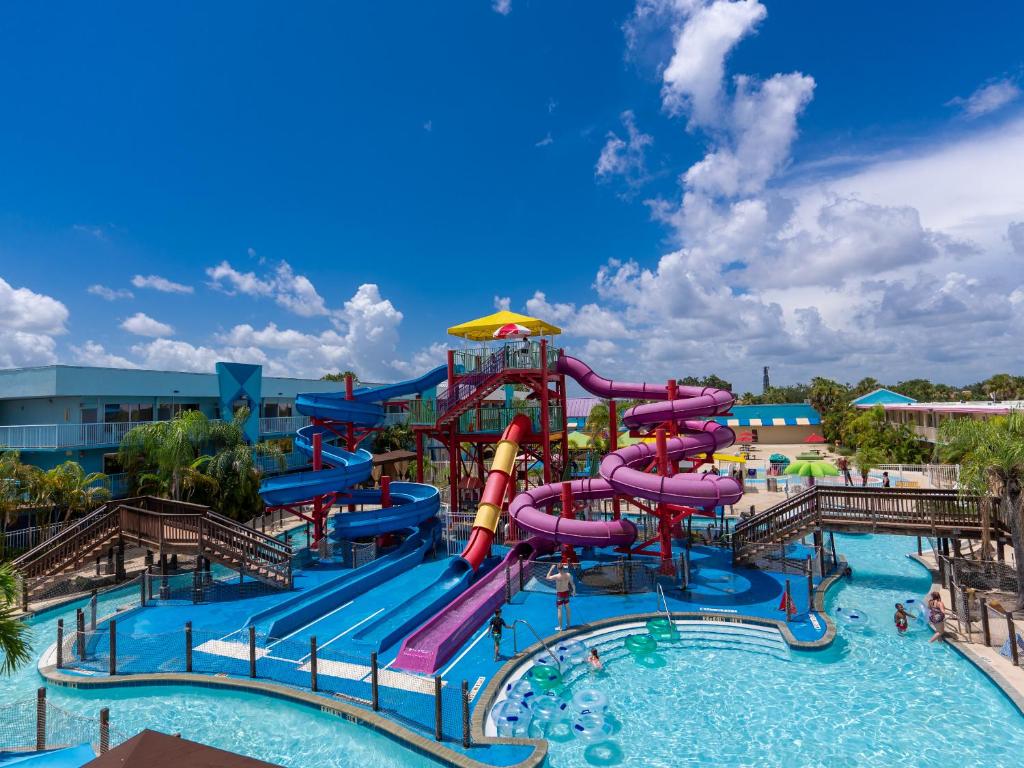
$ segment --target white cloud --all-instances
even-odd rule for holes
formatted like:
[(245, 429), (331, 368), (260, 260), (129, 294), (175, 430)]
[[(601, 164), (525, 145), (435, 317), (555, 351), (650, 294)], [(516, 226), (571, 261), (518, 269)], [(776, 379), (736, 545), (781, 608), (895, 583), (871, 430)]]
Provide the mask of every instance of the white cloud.
[(114, 301), (120, 299), (130, 299), (135, 296), (130, 290), (124, 289), (115, 289), (99, 284), (93, 284), (87, 288), (87, 292), (91, 294), (96, 295), (108, 301)]
[(598, 177), (620, 176), (631, 185), (641, 185), (647, 178), (645, 151), (653, 142), (653, 137), (640, 131), (636, 125), (634, 113), (630, 110), (625, 110), (620, 116), (627, 132), (627, 138), (623, 139), (613, 132), (608, 132), (605, 144), (602, 149), (594, 171)]
[(492, 5), (492, 9), (496, 12), (502, 15), (508, 15), (511, 11), (511, 6), (512, 4), (511, 0), (493, 0)]
[(80, 233), (85, 234), (95, 239), (102, 241), (107, 239), (106, 233), (103, 227), (92, 225), (76, 224), (72, 226), (73, 230)]
[(554, 139), (549, 131), (545, 136), (545, 137), (534, 143), (536, 147), (545, 147), (554, 144)]
[(1024, 257), (1024, 222), (1010, 222), (1007, 226), (1007, 238), (1011, 245), (1013, 251), (1017, 256)]
[(718, 0), (691, 13), (688, 6), (681, 7), (686, 22), (679, 26), (675, 41), (675, 51), (663, 74), (662, 102), (669, 113), (677, 115), (687, 113), (692, 127), (711, 125), (718, 122), (721, 108), (722, 84), (726, 57), (735, 45), (755, 28), (767, 13), (765, 7), (755, 0)]
[(506, 311), (510, 310), (511, 299), (507, 296), (501, 296), (495, 295), (493, 298), (493, 304), (496, 311)]
[(400, 374), (411, 377), (420, 375), (446, 362), (446, 356), (449, 345), (444, 342), (435, 342), (417, 351), (407, 360), (397, 360), (393, 362), (393, 366)]
[(174, 331), (173, 327), (165, 323), (158, 321), (142, 312), (138, 312), (124, 320), (120, 325), (122, 329), (136, 335), (154, 338), (166, 337), (172, 335)]
[(70, 347), (74, 361), (82, 365), (100, 367), (123, 368), (133, 369), (139, 367), (136, 363), (122, 356), (107, 352), (103, 345), (92, 340), (88, 340), (82, 345), (74, 345)]
[(161, 276), (155, 275), (142, 276), (137, 274), (132, 279), (133, 286), (137, 288), (148, 288), (167, 293), (191, 294), (195, 289), (191, 286), (175, 282)]
[(592, 303), (577, 307), (574, 303), (552, 303), (548, 301), (545, 293), (538, 290), (526, 303), (527, 312), (532, 315), (559, 325), (564, 331), (579, 336), (601, 338), (625, 338), (631, 335), (618, 315), (601, 308)]
[(240, 272), (226, 260), (205, 270), (211, 281), (210, 286), (230, 295), (239, 293), (255, 297), (272, 297), (277, 304), (302, 317), (316, 317), (330, 314), (324, 300), (318, 293), (310, 280), (305, 275), (296, 275), (288, 262), (281, 262), (272, 273), (258, 277), (254, 272)]
[(1019, 98), (1021, 94), (1021, 90), (1011, 78), (1005, 78), (981, 86), (966, 98), (958, 97), (947, 102), (947, 106), (956, 106), (960, 108), (967, 119), (974, 119), (996, 111)]
[(0, 368), (50, 364), (56, 361), (56, 341), (54, 337), (65, 333), (69, 312), (63, 303), (49, 296), (37, 293), (26, 287), (15, 288), (0, 277)]

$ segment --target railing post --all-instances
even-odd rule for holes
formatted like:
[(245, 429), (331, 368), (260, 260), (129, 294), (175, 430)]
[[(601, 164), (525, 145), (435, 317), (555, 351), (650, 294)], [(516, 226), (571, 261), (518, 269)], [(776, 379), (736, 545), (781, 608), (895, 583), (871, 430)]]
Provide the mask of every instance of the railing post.
[(961, 586), (961, 608), (965, 616), (966, 626), (967, 641), (972, 643), (972, 635), (970, 611), (971, 604), (974, 593), (974, 589), (969, 589), (965, 587)]
[(117, 646), (116, 623), (116, 619), (112, 618), (109, 621), (109, 673), (112, 677), (117, 675)]
[(97, 601), (97, 590), (92, 590), (92, 591), (89, 603), (89, 609), (90, 615), (89, 622), (90, 630), (95, 632), (97, 624), (97, 610), (98, 606)]
[(371, 675), (371, 704), (373, 711), (379, 711), (379, 673), (377, 652), (375, 651), (370, 653)]
[(256, 678), (256, 630), (254, 625), (250, 625), (248, 629), (249, 651), (249, 674), (250, 678)]
[(141, 578), (140, 585), (140, 603), (142, 607), (146, 607), (147, 603), (147, 599), (146, 584), (148, 577), (148, 573), (144, 571)]
[(525, 587), (524, 564), (525, 558), (521, 553), (519, 556), (519, 588), (521, 591)]
[(23, 612), (28, 612), (29, 598), (29, 592), (27, 582), (27, 578), (23, 577), (21, 580), (21, 607)]
[(105, 707), (99, 711), (99, 751), (101, 755), (106, 753), (109, 749), (109, 741), (110, 737), (109, 728), (109, 709)]
[(791, 587), (790, 580), (786, 578), (785, 587), (785, 603), (784, 607), (785, 613), (785, 619), (787, 623), (789, 623), (791, 614), (790, 608), (792, 604)]
[(508, 565), (506, 565), (505, 570), (505, 603), (510, 603), (512, 597), (511, 578), (511, 574), (510, 569)]
[(983, 596), (979, 596), (979, 610), (984, 644), (987, 646), (991, 646), (991, 637), (988, 613), (987, 599)]
[(56, 665), (57, 669), (61, 669), (63, 665), (64, 627), (63, 619), (58, 619), (57, 624), (57, 636), (56, 659)]
[(185, 669), (186, 673), (191, 673), (193, 670), (192, 637), (192, 622), (188, 620), (185, 624)]
[(76, 650), (79, 661), (85, 658), (86, 648), (85, 625), (83, 612), (80, 608), (76, 610)]
[(316, 635), (310, 637), (310, 686), (312, 692), (318, 692), (318, 667), (317, 644)]
[(463, 733), (462, 740), (463, 747), (468, 749), (471, 745), (470, 716), (470, 711), (469, 690), (468, 681), (463, 680), (461, 684), (462, 722), (462, 729)]
[(1015, 625), (1012, 614), (1009, 610), (1005, 613), (1011, 653), (1011, 659), (1014, 666), (1019, 666), (1020, 662), (1019, 655), (1019, 650), (1016, 635)]
[(443, 740), (443, 713), (442, 690), (442, 677), (439, 675), (434, 675), (434, 694), (435, 716), (435, 740), (439, 742)]
[(35, 750), (40, 751), (46, 749), (46, 722), (47, 716), (46, 691), (46, 687), (39, 687), (37, 691), (36, 722), (36, 729)]
[(814, 592), (813, 569), (813, 560), (811, 555), (808, 555), (806, 560), (807, 564), (807, 578), (808, 600), (808, 614), (812, 613), (814, 602)]

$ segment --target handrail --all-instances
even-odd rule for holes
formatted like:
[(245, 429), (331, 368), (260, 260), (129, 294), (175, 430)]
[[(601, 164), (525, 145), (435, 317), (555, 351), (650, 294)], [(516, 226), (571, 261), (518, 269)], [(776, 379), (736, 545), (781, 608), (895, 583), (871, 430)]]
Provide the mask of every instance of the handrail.
[(519, 618), (513, 621), (513, 635), (514, 653), (518, 653), (516, 628), (518, 624), (522, 623), (528, 628), (535, 638), (545, 649), (547, 653), (555, 662), (560, 673), (561, 673), (561, 663), (557, 656), (553, 654), (550, 648), (526, 619)]
[(107, 502), (80, 519), (69, 525), (57, 534), (24, 553), (11, 562), (15, 568), (20, 568), (29, 564), (43, 554), (62, 544), (67, 540), (73, 537), (107, 514), (111, 514), (123, 501)]
[(660, 599), (660, 603), (663, 605), (665, 615), (670, 627), (672, 626), (671, 614), (668, 607), (667, 598), (660, 583), (656, 583), (656, 587), (657, 593)]

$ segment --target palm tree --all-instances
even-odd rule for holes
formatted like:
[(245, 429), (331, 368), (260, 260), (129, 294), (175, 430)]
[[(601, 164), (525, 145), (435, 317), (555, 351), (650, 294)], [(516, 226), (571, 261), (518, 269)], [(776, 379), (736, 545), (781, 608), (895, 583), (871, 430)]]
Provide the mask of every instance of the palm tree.
[(0, 567), (0, 673), (9, 674), (31, 659), (30, 638), (30, 627), (15, 616), (19, 596), (17, 579), (14, 571), (9, 563), (2, 563)]
[(201, 411), (182, 411), (171, 420), (142, 424), (133, 428), (124, 435), (119, 450), (119, 459), (124, 466), (136, 467), (143, 463), (153, 468), (153, 472), (140, 475), (139, 482), (145, 478), (150, 485), (154, 485), (175, 500), (181, 500), (184, 491), (183, 480), (195, 461), (200, 455), (201, 447), (210, 440), (212, 424)]
[(883, 463), (885, 458), (879, 450), (872, 446), (865, 446), (858, 449), (852, 459), (854, 466), (860, 471), (863, 481), (866, 486), (868, 474), (871, 468)]
[(21, 509), (26, 502), (28, 493), (34, 484), (34, 480), (39, 471), (36, 467), (21, 463), (18, 451), (0, 452), (0, 529), (6, 530), (7, 526), (17, 521)]
[(262, 502), (259, 496), (260, 479), (262, 472), (256, 461), (255, 456), (269, 456), (274, 458), (282, 470), (285, 465), (282, 451), (276, 443), (264, 441), (253, 446), (245, 442), (244, 425), (250, 412), (244, 408), (238, 411), (231, 422), (219, 422), (210, 426), (210, 445), (215, 451), (214, 455), (200, 457), (195, 468), (205, 471), (202, 477), (194, 477), (191, 481), (205, 483), (206, 490), (212, 489), (216, 497), (217, 506), (221, 514), (237, 519), (245, 519), (262, 510)]
[(91, 511), (110, 498), (110, 491), (106, 486), (107, 475), (100, 472), (87, 473), (78, 462), (67, 461), (54, 468), (33, 475), (31, 494), (34, 503), (49, 506), (63, 520)]
[(608, 400), (601, 400), (592, 406), (585, 420), (584, 433), (593, 439), (598, 436), (607, 434), (610, 427), (610, 410)]
[[(940, 440), (945, 443), (948, 455), (958, 456), (960, 464), (959, 485), (962, 493), (997, 497), (1002, 519), (1008, 523), (1014, 549), (1018, 588), (1018, 609), (1024, 606), (1024, 521), (1022, 517), (1022, 487), (1024, 483), (1024, 411), (1015, 410), (1004, 416), (998, 416), (987, 420), (953, 419), (942, 422), (939, 429)], [(989, 535), (988, 504), (982, 504), (982, 550), (987, 556)]]

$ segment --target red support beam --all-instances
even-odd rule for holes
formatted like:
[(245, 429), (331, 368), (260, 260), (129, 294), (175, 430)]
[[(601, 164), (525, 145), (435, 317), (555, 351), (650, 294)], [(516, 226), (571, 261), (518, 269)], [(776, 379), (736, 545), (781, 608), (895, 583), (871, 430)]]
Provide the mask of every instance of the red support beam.
[(549, 408), (548, 374), (547, 357), (547, 339), (542, 338), (540, 343), (541, 367), (540, 393), (541, 403), (541, 426), (544, 484), (551, 483), (551, 462), (550, 439)]
[[(609, 430), (609, 452), (615, 452), (618, 448), (617, 441), (618, 433), (617, 405), (615, 399), (613, 398), (609, 400), (608, 408)], [(618, 520), (621, 518), (621, 506), (619, 497), (615, 495), (612, 500), (613, 519)]]
[(387, 475), (382, 475), (380, 480), (381, 490), (381, 508), (390, 508), (392, 505), (390, 489), (391, 478)]
[[(575, 515), (571, 485), (570, 481), (564, 481), (561, 485), (561, 511), (560, 516), (564, 519), (574, 519)], [(562, 546), (562, 555), (561, 559), (562, 563), (568, 563), (575, 564), (579, 562), (578, 557), (573, 546), (567, 544)]]
[(322, 433), (318, 432), (313, 435), (313, 471), (320, 471), (322, 468)]
[[(659, 571), (664, 575), (674, 575), (675, 569), (672, 554), (671, 529), (671, 512), (660, 503), (657, 508), (659, 521), (660, 555), (661, 561)], [(662, 426), (655, 430), (658, 470), (662, 477), (668, 476), (668, 464), (666, 431)]]
[(457, 439), (456, 428), (455, 422), (450, 425), (448, 447), (449, 445), (449, 464), (450, 509), (453, 515), (459, 511), (459, 501), (458, 497), (459, 483), (459, 478), (461, 466), (461, 456)]

